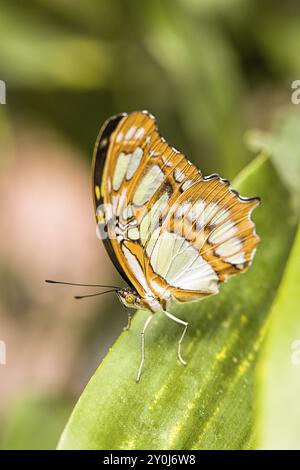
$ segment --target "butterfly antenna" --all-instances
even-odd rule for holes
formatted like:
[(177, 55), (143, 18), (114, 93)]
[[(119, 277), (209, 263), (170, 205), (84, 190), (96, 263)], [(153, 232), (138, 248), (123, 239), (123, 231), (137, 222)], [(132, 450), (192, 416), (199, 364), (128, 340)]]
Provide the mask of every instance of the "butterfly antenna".
[(87, 284), (68, 282), (55, 280), (47, 279), (46, 278), (45, 282), (48, 283), (64, 285), (78, 286), (89, 287), (93, 287), (110, 288), (118, 290), (116, 289), (121, 289), (121, 287), (117, 286), (108, 285), (92, 284)]
[(75, 299), (83, 299), (85, 298), (98, 296), (108, 293), (115, 292), (118, 290), (116, 289), (112, 289), (102, 292), (91, 294), (79, 296), (74, 296)]

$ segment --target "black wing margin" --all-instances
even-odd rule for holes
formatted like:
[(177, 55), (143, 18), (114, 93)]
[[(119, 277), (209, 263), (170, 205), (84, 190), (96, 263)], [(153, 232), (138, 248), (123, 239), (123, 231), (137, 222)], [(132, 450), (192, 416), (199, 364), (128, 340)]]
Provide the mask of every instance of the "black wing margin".
[[(110, 138), (120, 122), (128, 114), (122, 113), (111, 118), (106, 121), (100, 131), (96, 142), (93, 156), (92, 171), (92, 178), (94, 207), (96, 213), (97, 206), (104, 204), (103, 196), (100, 190), (100, 199), (96, 198), (95, 191), (95, 187), (101, 188), (104, 169), (105, 164), (110, 143)], [(132, 287), (133, 286), (121, 266), (117, 258), (110, 240), (108, 237), (102, 240), (109, 256), (119, 273), (128, 285)]]

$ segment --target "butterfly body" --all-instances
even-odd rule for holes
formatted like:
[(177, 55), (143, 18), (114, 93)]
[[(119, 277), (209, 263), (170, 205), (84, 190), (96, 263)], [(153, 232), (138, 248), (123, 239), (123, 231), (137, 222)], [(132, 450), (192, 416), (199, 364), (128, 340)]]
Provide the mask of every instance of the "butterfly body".
[(216, 175), (205, 177), (185, 156), (169, 145), (159, 133), (155, 118), (146, 111), (118, 115), (108, 120), (101, 130), (95, 146), (93, 165), (93, 189), (98, 235), (102, 239), (112, 260), (129, 287), (123, 292), (119, 292), (119, 298), (126, 307), (146, 309), (153, 313), (167, 310), (171, 302), (188, 302), (218, 293), (220, 284), (233, 275), (246, 271), (251, 263), (259, 240), (250, 214), (259, 202), (259, 198), (243, 198), (229, 187), (229, 182)]
[(150, 297), (140, 297), (136, 291), (132, 289), (121, 289), (117, 291), (118, 297), (123, 305), (128, 308), (137, 309), (147, 310), (151, 312), (151, 313), (155, 313), (156, 311), (163, 310), (163, 304), (157, 299), (154, 296)]

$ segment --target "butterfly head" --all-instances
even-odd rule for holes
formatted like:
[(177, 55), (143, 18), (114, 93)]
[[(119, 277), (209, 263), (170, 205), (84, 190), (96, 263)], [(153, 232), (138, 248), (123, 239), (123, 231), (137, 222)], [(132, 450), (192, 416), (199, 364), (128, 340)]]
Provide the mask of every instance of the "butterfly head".
[(121, 302), (125, 307), (130, 308), (138, 309), (141, 308), (142, 304), (140, 296), (134, 291), (130, 289), (121, 289), (117, 291), (118, 296)]

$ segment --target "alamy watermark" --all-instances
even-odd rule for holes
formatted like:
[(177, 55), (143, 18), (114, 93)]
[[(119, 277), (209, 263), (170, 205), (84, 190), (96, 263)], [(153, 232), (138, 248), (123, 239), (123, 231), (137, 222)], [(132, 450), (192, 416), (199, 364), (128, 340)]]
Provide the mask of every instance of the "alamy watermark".
[(0, 80), (0, 104), (6, 104), (6, 85), (4, 81), (2, 80)]
[(291, 99), (292, 104), (298, 105), (299, 103), (300, 105), (300, 80), (296, 80), (292, 82), (291, 87), (291, 88), (295, 90), (295, 91), (292, 92)]
[[(211, 203), (207, 205), (202, 200), (195, 203), (187, 202), (167, 206), (167, 201), (162, 201), (160, 205), (146, 215), (140, 225), (138, 220), (134, 213), (134, 207), (130, 204), (118, 209), (120, 214), (116, 215), (116, 209), (113, 204), (101, 204), (97, 207), (96, 212), (97, 221), (96, 232), (98, 238), (104, 240), (108, 238), (119, 240), (126, 239), (136, 240), (147, 233), (156, 235), (163, 223), (166, 230), (172, 231), (172, 227), (174, 223), (179, 225), (182, 237), (194, 236), (194, 243), (203, 244), (203, 240), (204, 234), (203, 229), (208, 223), (213, 230), (220, 222), (230, 224), (229, 214), (226, 210), (220, 211), (217, 203)], [(186, 217), (190, 224), (179, 223)], [(167, 217), (168, 213), (172, 213), (174, 217)], [(139, 210), (145, 209), (145, 206), (139, 206)]]
[(6, 365), (6, 343), (2, 340), (0, 340), (0, 366), (2, 365)]
[(291, 345), (291, 348), (293, 352), (291, 354), (291, 364), (295, 366), (300, 365), (300, 339), (297, 339), (293, 341)]

